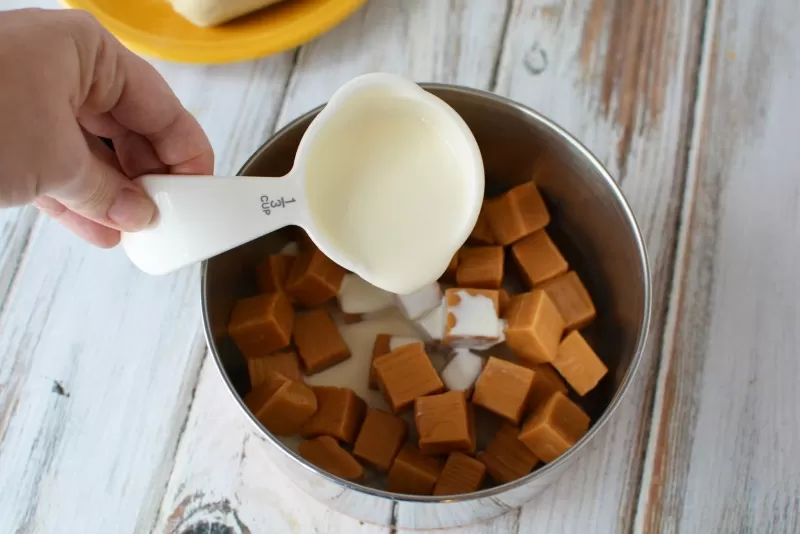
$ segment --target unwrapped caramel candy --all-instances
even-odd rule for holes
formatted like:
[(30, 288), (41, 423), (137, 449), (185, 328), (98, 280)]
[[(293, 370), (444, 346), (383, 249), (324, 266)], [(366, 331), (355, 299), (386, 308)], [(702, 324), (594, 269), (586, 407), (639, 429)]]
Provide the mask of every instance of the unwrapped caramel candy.
[(588, 292), (578, 276), (574, 271), (570, 271), (565, 274), (549, 280), (541, 284), (538, 288), (546, 292), (556, 306), (565, 322), (565, 329), (569, 330), (582, 328), (589, 324), (596, 316), (596, 309)]
[(265, 382), (269, 373), (278, 373), (292, 380), (300, 381), (302, 377), (300, 365), (298, 357), (296, 353), (292, 351), (283, 351), (260, 357), (247, 360), (251, 388), (257, 387)]
[(475, 225), (469, 237), (469, 241), (475, 243), (486, 245), (490, 245), (495, 244), (494, 236), (492, 234), (485, 208), (482, 207)]
[(417, 343), (421, 345), (424, 350), (424, 344), (421, 340), (414, 338), (402, 336), (396, 336), (388, 334), (377, 334), (373, 349), (369, 372), (369, 388), (379, 390), (379, 385), (375, 376), (374, 363), (376, 359), (389, 353), (396, 349), (406, 345)]
[(528, 405), (532, 413), (535, 411), (549, 399), (551, 395), (557, 391), (567, 395), (568, 389), (562, 378), (558, 374), (549, 364), (531, 364), (523, 362), (524, 365), (534, 370), (534, 379), (529, 396)]
[(551, 462), (565, 452), (579, 440), (587, 431), (591, 420), (582, 409), (560, 392), (555, 392), (548, 401), (529, 417), (519, 434), (519, 439), (539, 458), (545, 462)]
[(390, 347), (390, 342), (392, 335), (383, 333), (377, 335), (373, 347), (372, 355), (369, 372), (369, 388), (377, 390), (379, 387), (375, 373), (374, 364), (376, 358), (383, 356), (391, 352)]
[(552, 365), (579, 395), (583, 396), (594, 388), (597, 384), (607, 373), (607, 368), (578, 331), (572, 331), (560, 343), (557, 356)]
[(357, 395), (351, 389), (345, 388), (325, 386), (311, 387), (317, 399), (318, 409), (312, 417), (306, 422), (301, 430), (301, 435), (305, 438), (327, 435), (349, 444), (353, 444), (366, 412), (366, 402)]
[[(250, 392), (244, 399), (245, 403), (257, 419), (272, 433), (279, 436), (296, 435), (317, 410), (317, 400), (312, 390), (303, 383), (286, 379), (270, 396), (267, 392), (274, 386), (270, 382)], [(280, 380), (281, 375), (274, 374), (278, 381)]]
[(498, 197), (487, 199), (484, 203), (484, 210), (495, 241), (499, 245), (508, 245), (532, 233), (545, 227), (550, 221), (550, 216), (546, 206), (536, 186), (532, 181), (515, 187)]
[(485, 477), (486, 467), (483, 463), (461, 452), (453, 452), (449, 456), (434, 488), (433, 495), (452, 495), (469, 493), (479, 490)]
[(534, 291), (514, 296), (511, 300), (507, 314), (506, 344), (519, 359), (534, 363), (541, 363), (552, 362), (557, 355), (558, 347), (564, 328), (564, 322), (553, 302), (543, 290)]
[(304, 248), (295, 259), (287, 278), (285, 286), (285, 291), (299, 302), (308, 307), (318, 306), (337, 296), (341, 284), (346, 271), (327, 257), (310, 242), (304, 244)]
[(360, 481), (364, 475), (364, 471), (362, 467), (353, 456), (342, 448), (336, 440), (328, 436), (320, 436), (314, 439), (302, 442), (298, 447), (298, 452), (300, 456), (316, 466), (340, 478), (351, 481)]
[(499, 319), (499, 294), (498, 290), (484, 289), (450, 288), (445, 291), (445, 311), (446, 315), (444, 343), (451, 346), (458, 346), (464, 348), (470, 348), (472, 343), (480, 345), (488, 341), (498, 341), (502, 332), (502, 325)]
[(460, 391), (450, 391), (445, 393), (417, 398), (414, 402), (415, 420), (419, 441), (419, 447), (422, 453), (431, 455), (446, 454), (455, 451), (470, 451), (473, 445), (466, 399), (464, 393)]
[(239, 300), (234, 306), (228, 326), (228, 333), (246, 358), (255, 358), (267, 355), (289, 345), (295, 319), (295, 313), (291, 303), (284, 293), (271, 293)]
[(263, 375), (261, 382), (257, 385), (251, 384), (251, 390), (243, 399), (247, 407), (256, 415), (256, 411), (262, 408), (265, 403), (269, 400), (280, 387), (287, 383), (292, 382), (292, 380), (284, 375), (279, 373), (269, 371)]
[(511, 247), (512, 255), (519, 270), (520, 274), (528, 289), (532, 289), (534, 286), (567, 272), (568, 264), (545, 230), (541, 229), (522, 239)]
[(508, 309), (510, 302), (510, 295), (506, 289), (501, 288), (498, 292), (499, 317), (505, 318), (507, 314)]
[(319, 309), (300, 314), (296, 317), (294, 332), (294, 341), (304, 365), (307, 374), (314, 374), (351, 357), (350, 351), (339, 332), (329, 314), (325, 309)]
[(269, 256), (256, 267), (256, 280), (260, 292), (264, 293), (281, 292), (284, 290), (287, 277), (290, 269), (294, 261), (295, 256), (278, 254)]
[(376, 359), (373, 365), (375, 369), (376, 377), (383, 393), (394, 414), (396, 414), (410, 407), (415, 398), (440, 392), (444, 387), (421, 343), (417, 343), (403, 346), (387, 354)]
[(387, 472), (407, 437), (408, 427), (406, 421), (396, 416), (380, 410), (370, 408), (362, 425), (355, 443), (353, 454), (361, 460), (371, 465), (381, 472)]
[(519, 430), (506, 422), (499, 430), (484, 452), (477, 457), (486, 466), (488, 474), (498, 483), (503, 484), (527, 475), (539, 461), (536, 455), (523, 443), (517, 437)]
[(430, 495), (443, 469), (443, 463), (440, 459), (422, 454), (416, 446), (406, 444), (396, 457), (389, 472), (387, 482), (387, 490), (394, 493), (423, 495)]
[(460, 250), (456, 277), (457, 286), (464, 288), (493, 289), (499, 289), (503, 279), (504, 259), (503, 248), (499, 246), (487, 246), (483, 247), (467, 247)]
[(521, 418), (527, 402), (529, 393), (534, 380), (534, 371), (528, 368), (490, 356), (475, 385), (472, 402), (494, 413), (515, 424), (519, 424)]

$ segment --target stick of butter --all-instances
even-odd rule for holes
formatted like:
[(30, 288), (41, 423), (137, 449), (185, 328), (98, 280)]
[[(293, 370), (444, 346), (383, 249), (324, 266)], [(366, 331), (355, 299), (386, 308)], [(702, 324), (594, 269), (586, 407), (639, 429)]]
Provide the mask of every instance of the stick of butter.
[(169, 0), (175, 11), (195, 25), (202, 27), (215, 26), (279, 2), (283, 0)]

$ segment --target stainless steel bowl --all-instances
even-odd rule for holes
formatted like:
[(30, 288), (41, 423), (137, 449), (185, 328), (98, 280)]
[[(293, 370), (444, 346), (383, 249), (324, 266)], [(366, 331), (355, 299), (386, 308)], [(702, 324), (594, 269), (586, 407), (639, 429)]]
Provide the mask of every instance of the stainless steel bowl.
[[(290, 229), (271, 234), (207, 261), (202, 266), (202, 308), (208, 345), (234, 400), (261, 435), (273, 460), (303, 489), (322, 503), (360, 520), (399, 527), (428, 529), (461, 526), (495, 517), (526, 502), (555, 479), (577, 458), (613, 414), (630, 386), (643, 352), (649, 324), (651, 286), (644, 242), (632, 212), (610, 175), (589, 151), (554, 123), (522, 105), (486, 92), (454, 86), (431, 84), (422, 86), (447, 102), (462, 116), (475, 134), (485, 163), (488, 196), (533, 178), (546, 196), (553, 215), (551, 235), (590, 291), (598, 311), (598, 318), (584, 333), (610, 370), (598, 387), (579, 401), (594, 421), (588, 433), (569, 451), (556, 460), (513, 482), (471, 494), (446, 498), (395, 494), (338, 479), (309, 464), (266, 430), (243, 405), (242, 398), (249, 388), (245, 361), (226, 334), (226, 327), (235, 299), (256, 294), (253, 266), (269, 253), (278, 251), (289, 239)], [(295, 120), (263, 145), (240, 170), (241, 175), (281, 176), (290, 170), (298, 142), (318, 108)]]

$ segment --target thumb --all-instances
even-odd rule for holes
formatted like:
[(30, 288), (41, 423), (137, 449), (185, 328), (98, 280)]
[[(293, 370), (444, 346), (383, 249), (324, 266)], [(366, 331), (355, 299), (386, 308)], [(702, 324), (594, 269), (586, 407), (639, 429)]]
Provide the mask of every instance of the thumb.
[(154, 218), (156, 211), (155, 206), (145, 193), (125, 175), (121, 171), (113, 153), (96, 138), (87, 139), (88, 149), (79, 176), (74, 176), (66, 185), (48, 194), (72, 211), (88, 219), (117, 230), (132, 232), (146, 228)]

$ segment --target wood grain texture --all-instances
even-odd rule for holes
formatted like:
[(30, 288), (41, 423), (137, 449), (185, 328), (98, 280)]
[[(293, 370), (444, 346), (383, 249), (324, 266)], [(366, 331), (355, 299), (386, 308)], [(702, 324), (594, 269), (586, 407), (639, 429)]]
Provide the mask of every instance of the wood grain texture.
[[(199, 282), (196, 268), (158, 279), (144, 275), (131, 266), (120, 249), (110, 252), (90, 248), (47, 219), (34, 227), (22, 266), (17, 272), (0, 321), (0, 498), (0, 532), (148, 532), (153, 524), (167, 483), (179, 437), (188, 412), (204, 353), (199, 314)], [(188, 108), (206, 129), (217, 152), (217, 172), (233, 172), (273, 129), (294, 57), (290, 52), (256, 62), (214, 67), (183, 66), (160, 63), (156, 65)]]
[(585, 144), (618, 179), (638, 219), (647, 244), (653, 278), (653, 317), (648, 348), (634, 384), (613, 419), (588, 450), (565, 475), (521, 511), (520, 532), (625, 532), (631, 530), (651, 409), (657, 356), (671, 278), (675, 236), (684, 182), (686, 147), (699, 60), (704, 5), (700, 2), (621, 0), (566, 1), (514, 0), (495, 90), (546, 114)]
[(679, 264), (655, 406), (654, 428), (648, 447), (647, 464), (636, 525), (640, 532), (800, 532), (800, 424), (799, 405), (800, 285), (797, 278), (800, 249), (800, 189), (796, 155), (800, 124), (800, 79), (796, 74), (800, 68), (800, 5), (796, 2), (751, 3), (745, 0), (711, 2), (696, 129), (692, 144), (686, 209), (679, 247)]
[[(278, 122), (283, 124), (327, 100), (340, 85), (358, 75), (373, 71), (390, 71), (420, 80), (449, 81), (482, 88), (490, 87), (494, 62), (499, 54), (507, 6), (500, 2), (435, 2), (394, 0), (368, 3), (364, 8), (331, 32), (303, 47), (300, 51)], [(231, 409), (230, 420), (213, 422), (226, 427), (224, 431), (210, 431), (205, 422), (210, 417), (201, 411), (232, 405), (232, 401), (214, 372), (199, 384), (187, 427), (175, 458), (175, 467), (162, 506), (157, 529), (170, 527), (169, 519), (188, 497), (198, 494), (198, 508), (226, 499), (232, 503), (241, 521), (253, 532), (263, 532), (267, 525), (276, 532), (351, 532), (375, 532), (375, 526), (363, 525), (336, 512), (316, 510), (318, 505), (298, 490), (284, 484), (285, 478), (258, 447), (258, 439), (243, 414)], [(213, 517), (201, 513), (192, 520), (214, 522)], [(247, 443), (248, 453), (240, 459), (243, 443)], [(391, 521), (388, 509), (384, 523)], [(281, 480), (273, 484), (266, 481)]]
[(11, 286), (12, 282), (19, 269), (22, 256), (37, 217), (37, 210), (31, 207), (16, 208), (0, 210), (0, 311)]

